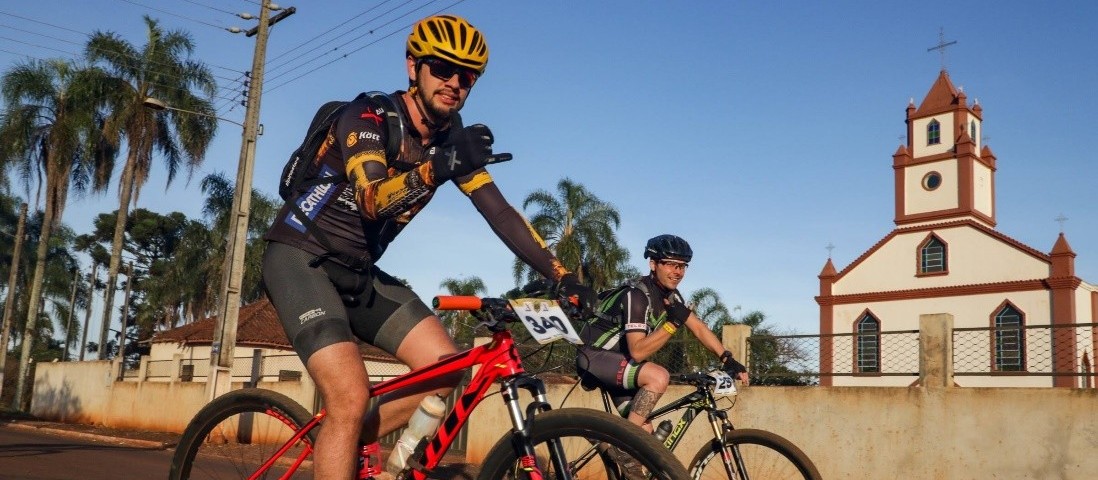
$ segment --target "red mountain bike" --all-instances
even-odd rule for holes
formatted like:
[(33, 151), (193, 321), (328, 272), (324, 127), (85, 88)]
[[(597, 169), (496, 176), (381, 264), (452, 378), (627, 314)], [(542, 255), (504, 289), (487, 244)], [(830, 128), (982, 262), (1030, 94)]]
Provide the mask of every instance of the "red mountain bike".
[[(436, 310), (468, 310), (492, 332), (492, 341), (395, 378), (370, 386), (371, 397), (405, 388), (479, 365), (466, 389), (432, 437), (423, 439), (409, 457), (408, 466), (397, 478), (423, 480), (436, 468), (458, 432), (487, 393), (498, 381), (500, 398), (505, 402), (512, 426), (487, 454), (479, 471), (479, 479), (603, 479), (624, 477), (618, 464), (626, 454), (655, 479), (682, 480), (689, 478), (682, 464), (652, 436), (620, 417), (587, 408), (550, 409), (543, 382), (525, 371), (507, 323), (521, 323), (541, 343), (567, 338), (579, 341), (569, 319), (576, 318), (575, 308), (556, 300), (532, 299), (510, 300), (494, 298), (442, 296), (433, 299)], [(313, 415), (292, 399), (276, 392), (253, 388), (233, 391), (215, 399), (197, 413), (184, 432), (173, 458), (169, 476), (171, 480), (209, 478), (311, 478), (310, 457), (318, 427), (323, 425), (325, 411)], [(527, 390), (533, 399), (525, 407), (519, 403), (519, 389)], [(583, 455), (594, 447), (601, 455)]]

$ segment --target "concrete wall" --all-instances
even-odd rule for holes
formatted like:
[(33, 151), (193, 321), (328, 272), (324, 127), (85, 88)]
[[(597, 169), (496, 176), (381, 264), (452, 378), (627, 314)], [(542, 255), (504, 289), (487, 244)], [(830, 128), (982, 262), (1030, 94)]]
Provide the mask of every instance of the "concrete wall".
[[(811, 457), (826, 479), (896, 478), (991, 479), (1090, 479), (1098, 469), (1098, 390), (1052, 388), (748, 387), (741, 392), (731, 417), (740, 428), (758, 428), (778, 433), (798, 445)], [(180, 432), (206, 401), (204, 383), (178, 382), (119, 382), (110, 362), (68, 362), (38, 364), (32, 399), (31, 413), (47, 419), (158, 431)], [(469, 422), (467, 457), (477, 463), (509, 427), (500, 397), (494, 394), (480, 404)], [(548, 385), (550, 400), (555, 407), (602, 408), (598, 395), (565, 384)], [(695, 422), (675, 453), (685, 462), (691, 459), (708, 434), (705, 423)], [(262, 387), (280, 390), (308, 407), (312, 401), (312, 386), (307, 381), (262, 383)], [(943, 385), (949, 371), (928, 375), (927, 385)], [(685, 387), (672, 385), (664, 400), (687, 393)]]
[[(1031, 388), (756, 387), (749, 387), (741, 391), (731, 416), (736, 427), (764, 429), (779, 434), (796, 444), (812, 459), (825, 479), (904, 478), (954, 479), (1093, 479), (1098, 473), (1098, 390)], [(477, 463), (509, 427), (503, 403), (495, 396), (482, 402), (470, 420), (467, 459)], [(712, 438), (707, 422), (696, 420), (675, 452), (679, 459), (689, 463), (705, 439)], [(578, 389), (571, 394), (564, 407), (602, 407), (597, 395)], [(549, 385), (549, 396), (557, 406), (572, 385)], [(668, 401), (691, 391), (687, 387), (672, 386), (663, 398)]]

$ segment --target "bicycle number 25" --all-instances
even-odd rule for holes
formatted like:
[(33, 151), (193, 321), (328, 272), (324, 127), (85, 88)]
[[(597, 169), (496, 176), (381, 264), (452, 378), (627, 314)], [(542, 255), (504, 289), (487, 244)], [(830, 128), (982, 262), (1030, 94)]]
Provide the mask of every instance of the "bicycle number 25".
[(536, 341), (542, 344), (546, 344), (562, 338), (573, 344), (583, 344), (568, 318), (556, 301), (540, 299), (517, 299), (510, 301), (513, 309), (523, 321), (523, 324)]

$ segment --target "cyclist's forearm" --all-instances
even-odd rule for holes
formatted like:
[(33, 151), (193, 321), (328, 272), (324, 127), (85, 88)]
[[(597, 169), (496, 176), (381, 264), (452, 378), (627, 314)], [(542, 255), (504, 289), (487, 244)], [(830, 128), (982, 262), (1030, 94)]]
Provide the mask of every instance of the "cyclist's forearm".
[(469, 193), (470, 198), (495, 233), (516, 256), (540, 274), (552, 280), (558, 280), (568, 272), (551, 252), (541, 238), (515, 208), (508, 204), (494, 183), (486, 183)]
[(719, 357), (726, 349), (718, 337), (710, 330), (708, 326), (695, 315), (691, 314), (684, 326), (688, 328), (691, 332), (699, 341), (705, 347)]

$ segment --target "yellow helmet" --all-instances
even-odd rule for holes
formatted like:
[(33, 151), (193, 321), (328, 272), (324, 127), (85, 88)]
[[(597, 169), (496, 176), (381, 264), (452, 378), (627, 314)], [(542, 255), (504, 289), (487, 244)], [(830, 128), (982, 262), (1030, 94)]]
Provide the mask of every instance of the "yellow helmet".
[(421, 20), (415, 24), (407, 41), (407, 53), (418, 59), (425, 56), (434, 56), (471, 69), (483, 75), (488, 59), (488, 48), (482, 33), (462, 18), (454, 15), (436, 15)]

